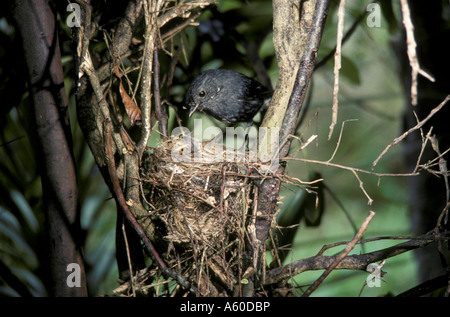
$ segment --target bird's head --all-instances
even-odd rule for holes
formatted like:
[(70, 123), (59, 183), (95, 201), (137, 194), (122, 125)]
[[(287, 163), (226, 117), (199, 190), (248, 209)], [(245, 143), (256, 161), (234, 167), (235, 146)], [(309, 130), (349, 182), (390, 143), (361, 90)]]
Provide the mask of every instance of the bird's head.
[(214, 104), (210, 102), (215, 98), (217, 94), (220, 90), (220, 88), (217, 84), (213, 73), (206, 71), (199, 75), (192, 81), (186, 94), (185, 100), (185, 104), (189, 109), (189, 117), (191, 117), (195, 111), (200, 111), (201, 112), (208, 109), (212, 104)]

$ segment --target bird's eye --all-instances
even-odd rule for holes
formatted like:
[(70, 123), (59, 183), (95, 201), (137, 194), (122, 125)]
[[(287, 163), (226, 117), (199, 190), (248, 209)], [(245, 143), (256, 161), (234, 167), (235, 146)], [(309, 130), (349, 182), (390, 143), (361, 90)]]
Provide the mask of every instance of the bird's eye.
[(199, 92), (198, 95), (200, 97), (204, 97), (206, 95), (205, 90), (204, 92), (203, 90)]

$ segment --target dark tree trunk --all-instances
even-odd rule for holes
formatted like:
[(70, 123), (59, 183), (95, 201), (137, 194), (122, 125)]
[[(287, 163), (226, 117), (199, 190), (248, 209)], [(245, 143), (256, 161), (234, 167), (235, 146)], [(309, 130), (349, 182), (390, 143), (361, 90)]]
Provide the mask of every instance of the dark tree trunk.
[[(31, 97), (36, 133), (38, 144), (36, 145), (44, 199), (44, 210), (48, 227), (52, 286), (52, 296), (87, 296), (83, 261), (79, 246), (80, 233), (77, 182), (75, 165), (72, 152), (72, 143), (68, 113), (68, 103), (64, 88), (64, 79), (56, 26), (56, 15), (49, 2), (45, 0), (27, 1), (18, 0), (14, 2), (13, 12), (18, 34), (21, 38), (28, 74), (28, 83)], [(72, 272), (79, 273), (78, 280), (81, 284), (73, 286), (67, 284), (68, 278)], [(77, 264), (78, 271), (68, 271), (68, 264)]]
[[(443, 19), (443, 4), (437, 1), (431, 2), (409, 1), (411, 12), (411, 18), (414, 25), (414, 33), (417, 44), (417, 53), (419, 62), (422, 68), (433, 75), (435, 79), (434, 83), (419, 75), (418, 82), (418, 103), (415, 107), (411, 105), (410, 91), (411, 87), (411, 70), (406, 52), (406, 40), (404, 36), (395, 43), (395, 49), (398, 56), (400, 67), (400, 74), (404, 87), (405, 95), (408, 96), (405, 122), (406, 130), (416, 125), (417, 121), (412, 112), (416, 112), (420, 121), (424, 119), (432, 109), (441, 103), (450, 92), (450, 82), (449, 78), (450, 62), (446, 46), (450, 33), (446, 23)], [(409, 178), (409, 185), (410, 209), (414, 234), (422, 234), (436, 227), (438, 217), (444, 208), (446, 200), (446, 190), (444, 180), (424, 171), (420, 176)], [(425, 281), (445, 273), (445, 268), (442, 264), (437, 247), (437, 242), (426, 247), (418, 249), (416, 253), (419, 263), (419, 278), (421, 282)], [(439, 113), (432, 117), (430, 121), (422, 128), (425, 135), (431, 128), (439, 143), (440, 152), (443, 152), (450, 147), (450, 130), (448, 124), (450, 116), (450, 108), (447, 104)], [(421, 134), (417, 132), (408, 136), (406, 148), (406, 160), (409, 170), (413, 169), (416, 164), (421, 144)], [(437, 156), (436, 152), (428, 145), (421, 162), (425, 163)], [(444, 157), (448, 163), (450, 157), (448, 152)], [(447, 261), (449, 259), (447, 251)]]

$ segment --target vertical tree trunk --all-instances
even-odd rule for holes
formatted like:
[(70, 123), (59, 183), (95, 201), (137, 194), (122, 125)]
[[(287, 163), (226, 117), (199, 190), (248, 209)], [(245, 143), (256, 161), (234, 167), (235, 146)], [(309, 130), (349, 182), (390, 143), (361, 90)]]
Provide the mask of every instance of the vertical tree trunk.
[[(69, 120), (67, 109), (68, 103), (64, 88), (64, 81), (56, 25), (56, 16), (48, 1), (44, 0), (29, 1), (23, 0), (16, 0), (13, 9), (13, 13), (18, 33), (21, 37), (28, 73), (28, 82), (32, 103), (37, 140), (38, 158), (44, 198), (44, 210), (48, 227), (52, 285), (52, 296), (87, 296), (83, 263), (78, 241), (80, 232), (77, 183), (75, 165), (72, 152), (72, 144)], [(74, 273), (70, 282), (78, 282), (73, 285), (67, 283), (70, 273)], [(68, 270), (68, 264), (75, 264), (75, 271)]]

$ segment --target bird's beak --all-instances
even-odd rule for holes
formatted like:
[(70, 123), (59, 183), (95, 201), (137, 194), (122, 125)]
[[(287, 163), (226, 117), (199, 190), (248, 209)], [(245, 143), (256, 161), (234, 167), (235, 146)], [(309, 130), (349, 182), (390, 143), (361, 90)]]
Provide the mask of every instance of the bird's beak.
[(189, 118), (191, 118), (191, 117), (195, 111), (196, 111), (200, 104), (201, 103), (198, 103), (194, 106), (196, 107), (191, 108), (191, 110), (189, 112)]

